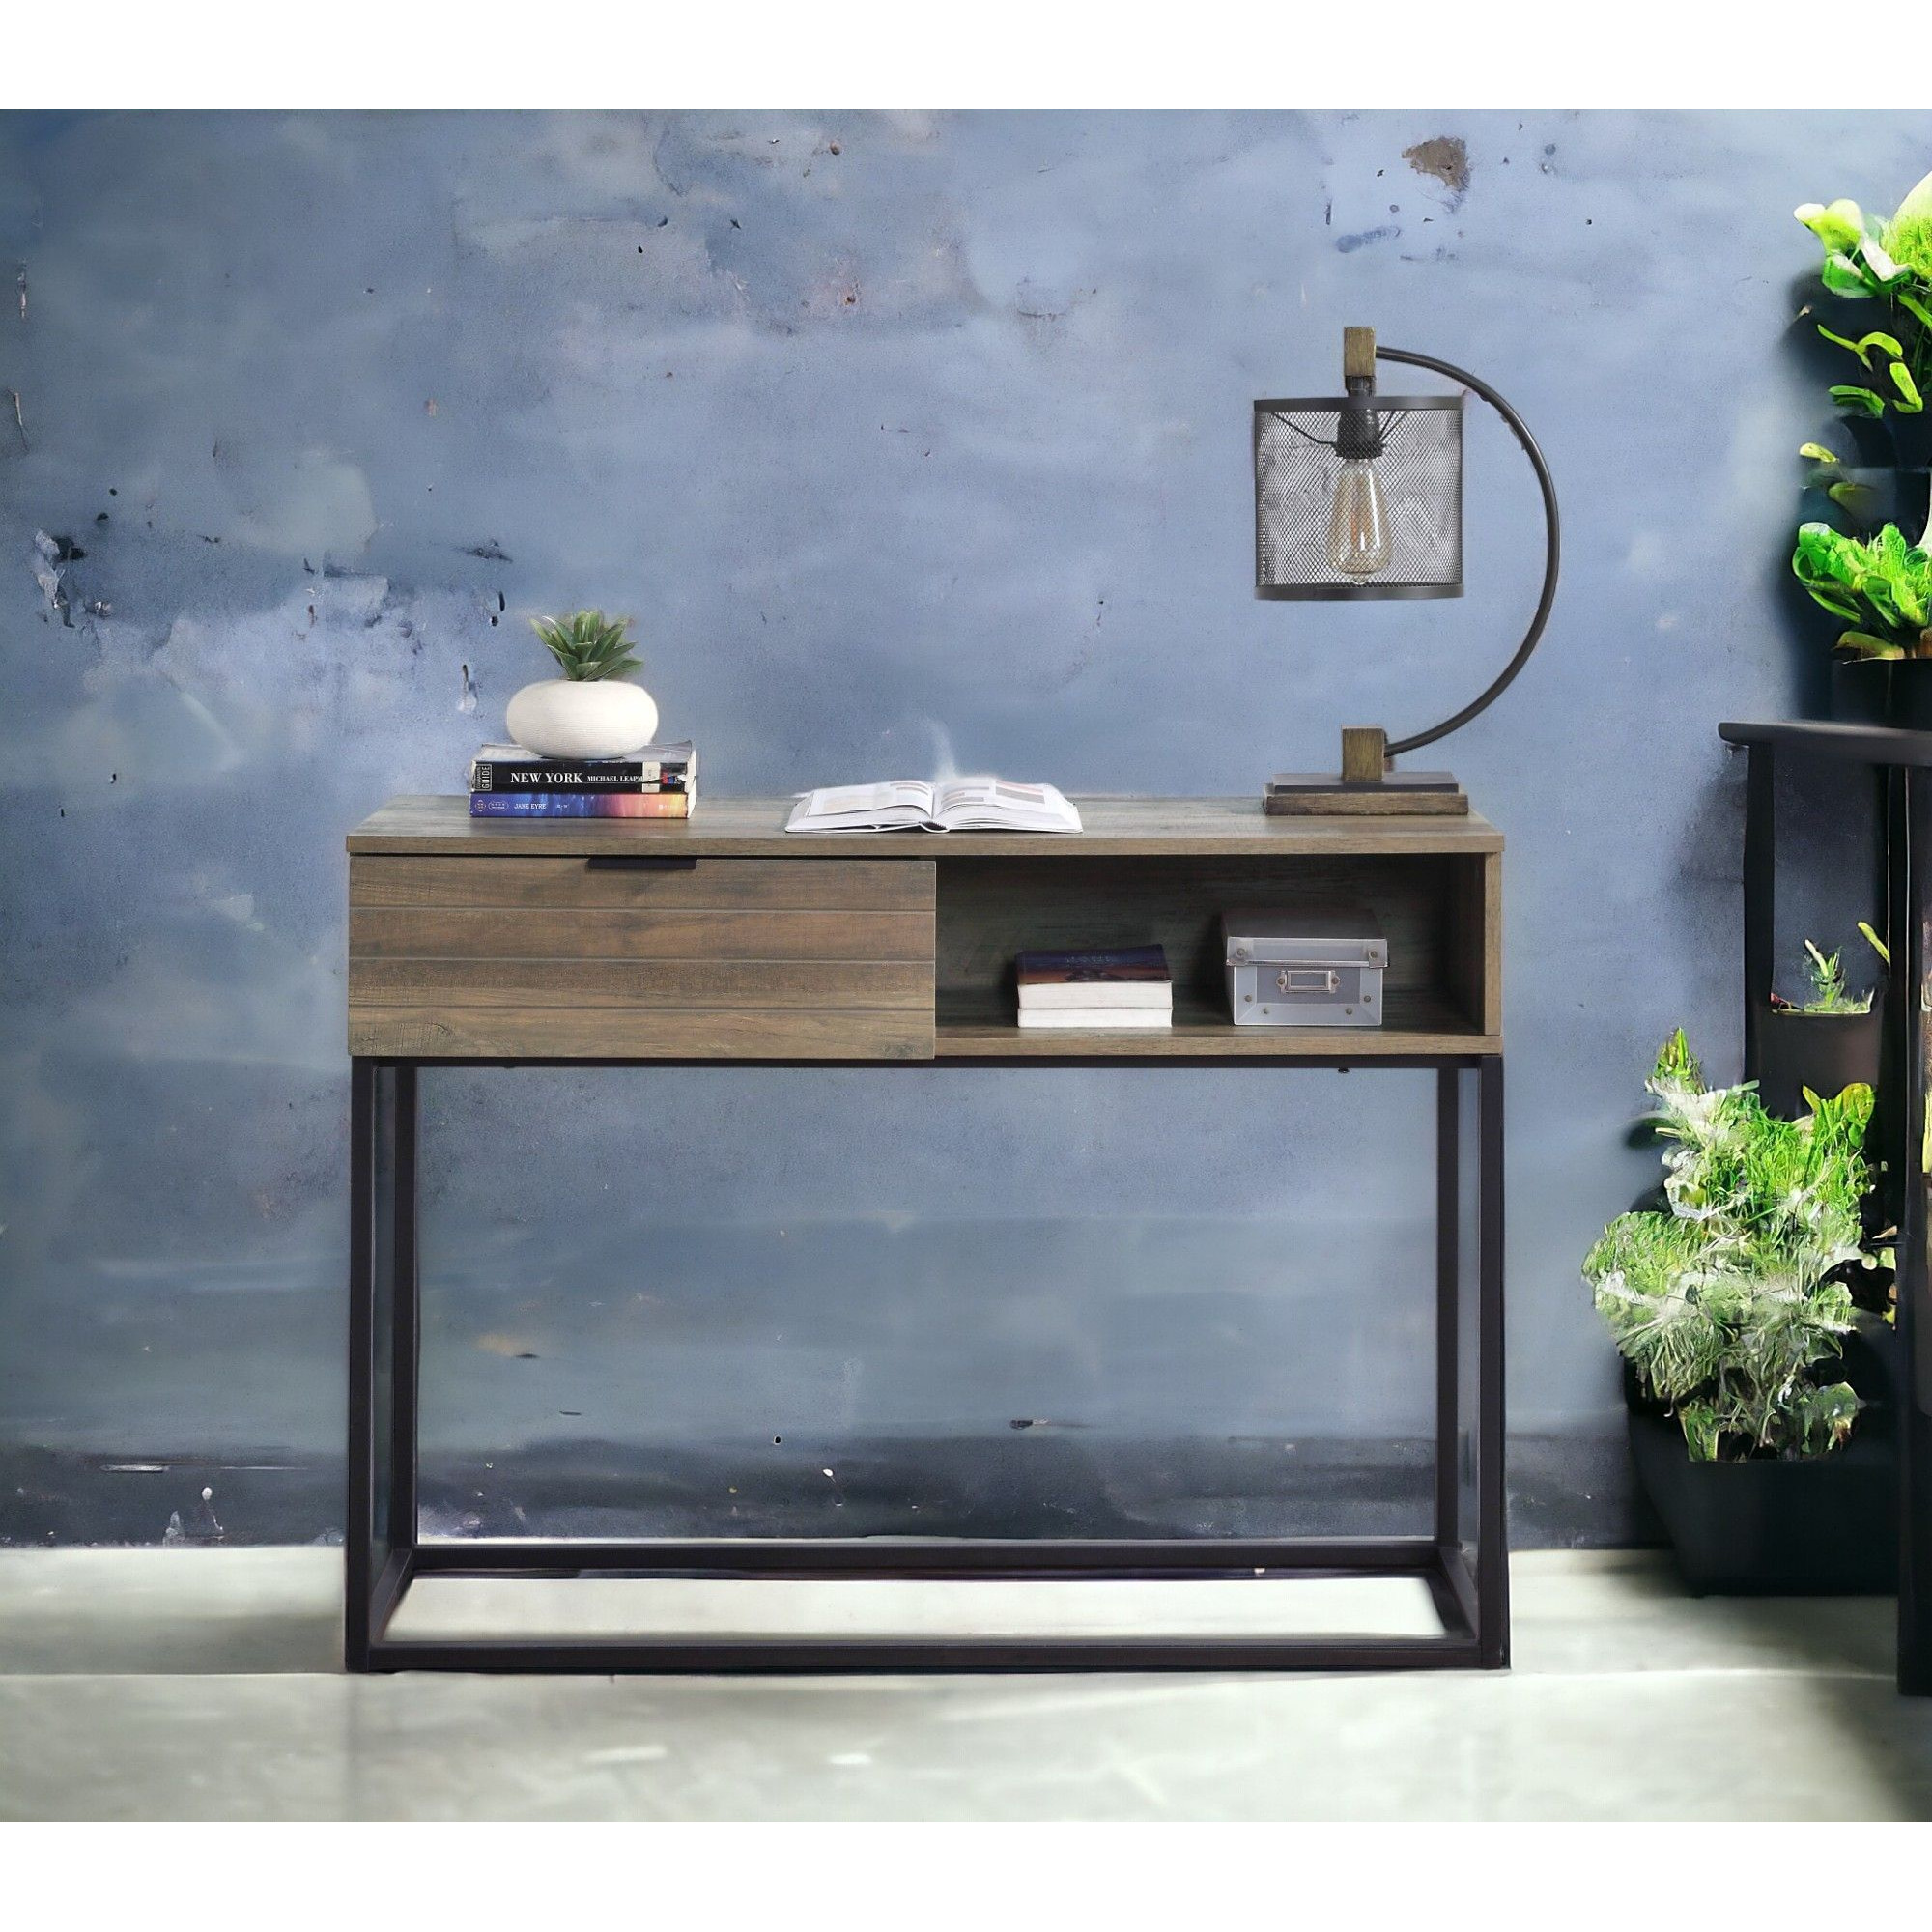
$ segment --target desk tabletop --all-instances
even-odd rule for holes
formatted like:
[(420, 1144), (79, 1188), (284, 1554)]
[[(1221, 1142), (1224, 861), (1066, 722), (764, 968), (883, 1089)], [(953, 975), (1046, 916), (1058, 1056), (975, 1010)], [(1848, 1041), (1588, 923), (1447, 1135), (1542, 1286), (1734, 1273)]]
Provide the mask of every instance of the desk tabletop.
[(394, 798), (347, 836), (350, 853), (570, 856), (639, 850), (724, 856), (858, 857), (1031, 856), (1190, 856), (1480, 854), (1501, 852), (1503, 836), (1481, 815), (1269, 817), (1256, 796), (1229, 798), (1075, 797), (1086, 828), (1080, 835), (1009, 833), (854, 833), (787, 835), (783, 829), (793, 799), (701, 798), (691, 820), (470, 818), (465, 796), (414, 796)]

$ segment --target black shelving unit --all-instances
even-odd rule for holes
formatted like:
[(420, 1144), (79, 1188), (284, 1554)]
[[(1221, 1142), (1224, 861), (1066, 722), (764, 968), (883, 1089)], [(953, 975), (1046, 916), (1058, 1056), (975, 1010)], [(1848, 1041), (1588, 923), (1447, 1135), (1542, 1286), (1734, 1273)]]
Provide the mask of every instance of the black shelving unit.
[(1932, 1048), (1932, 732), (1838, 724), (1728, 722), (1719, 726), (1722, 740), (1747, 752), (1748, 762), (1743, 863), (1746, 1078), (1758, 1074), (1761, 1023), (1769, 1009), (1774, 967), (1776, 867), (1776, 789), (1780, 759), (1833, 761), (1864, 775), (1862, 807), (1877, 814), (1885, 930), (1891, 960), (1885, 1017), (1884, 1071), (1875, 1122), (1888, 1216), (1896, 1227), (1897, 1322), (1903, 1383), (1898, 1424), (1899, 1567), (1897, 1681), (1902, 1693), (1932, 1696), (1932, 1309), (1928, 1252), (1927, 1089)]

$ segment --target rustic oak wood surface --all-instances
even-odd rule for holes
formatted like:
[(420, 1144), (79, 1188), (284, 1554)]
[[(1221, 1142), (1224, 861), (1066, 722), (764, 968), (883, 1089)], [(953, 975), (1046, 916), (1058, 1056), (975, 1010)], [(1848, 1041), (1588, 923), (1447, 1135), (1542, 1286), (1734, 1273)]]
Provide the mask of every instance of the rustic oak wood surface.
[(724, 960), (913, 960), (932, 958), (932, 914), (852, 911), (749, 911), (734, 907), (515, 909), (487, 905), (476, 908), (355, 908), (350, 915), (351, 958), (397, 957), (492, 959), (675, 958)]
[(353, 969), (356, 1001), (370, 1005), (532, 1007), (563, 1001), (586, 1007), (661, 1006), (677, 1008), (862, 1007), (929, 1009), (933, 1000), (933, 972), (926, 961), (885, 962), (869, 960), (784, 961), (780, 972), (771, 960), (574, 958), (565, 964), (543, 958), (359, 958)]
[[(1349, 814), (1378, 817), (1401, 817), (1421, 815), (1449, 816), (1465, 815), (1467, 804), (1460, 792), (1405, 791), (1375, 792), (1365, 787), (1344, 793)], [(1266, 792), (1263, 808), (1269, 816), (1280, 817), (1337, 815), (1333, 792), (1283, 790)]]
[(679, 1009), (577, 1006), (491, 1009), (469, 1007), (394, 1008), (365, 1005), (351, 1009), (351, 1052), (378, 1057), (571, 1060), (575, 1059), (769, 1060), (930, 1060), (935, 1056), (931, 1006), (918, 1011), (687, 1009)]
[(1458, 869), (1464, 875), (1474, 874), (1451, 899), (1452, 921), (1448, 954), (1450, 978), (1464, 1010), (1489, 1034), (1500, 1035), (1502, 1027), (1502, 864), (1499, 852), (1458, 861)]
[(704, 798), (689, 821), (471, 819), (462, 796), (412, 796), (393, 799), (348, 836), (351, 853), (582, 855), (632, 851), (863, 859), (984, 855), (1279, 854), (1468, 853), (1501, 851), (1502, 835), (1477, 813), (1452, 818), (1268, 817), (1257, 798), (1076, 798), (1087, 829), (1081, 835), (873, 833), (787, 835), (782, 830), (792, 800)]
[[(932, 892), (930, 867), (892, 861), (841, 860), (835, 864), (799, 864), (793, 859), (735, 858), (708, 867), (668, 872), (586, 869), (582, 858), (527, 856), (492, 850), (460, 858), (366, 855), (351, 858), (351, 907), (476, 907), (485, 903), (507, 909), (618, 907), (721, 907), (781, 910), (930, 911)], [(486, 858), (490, 871), (480, 876), (474, 867)], [(930, 847), (918, 857), (930, 862)]]
[(1177, 996), (1173, 1029), (1113, 1033), (1060, 1030), (1022, 1031), (1015, 1025), (1010, 1003), (941, 994), (935, 1050), (940, 1059), (1025, 1058), (1157, 1060), (1175, 1058), (1253, 1059), (1378, 1059), (1501, 1052), (1501, 1036), (1485, 1036), (1469, 1025), (1459, 1008), (1430, 990), (1395, 990), (1385, 996), (1383, 1025), (1372, 1028), (1237, 1028), (1228, 1020), (1224, 1007)]
[[(419, 1058), (861, 1060), (985, 1059), (1088, 1060), (1379, 1058), (1501, 1052), (1500, 835), (1481, 817), (1267, 818), (1255, 800), (1083, 799), (1084, 835), (784, 835), (788, 800), (707, 800), (693, 822), (469, 820), (463, 798), (407, 798), (385, 807), (350, 836), (350, 1047), (356, 1054)], [(1317, 899), (1360, 900), (1377, 913), (1391, 943), (1382, 1026), (1357, 1029), (1236, 1029), (1226, 1016), (1219, 918), (1224, 909)], [(1166, 947), (1177, 985), (1174, 1028), (1136, 1033), (1022, 1032), (1014, 1023), (1012, 958), (1022, 948), (1151, 943)], [(612, 858), (676, 859), (672, 868), (592, 863)]]
[(473, 856), (351, 854), (349, 1030), (352, 1052), (379, 1056), (458, 1058), (926, 1059), (934, 1053), (934, 867), (929, 858), (886, 862), (827, 859), (805, 864), (709, 854), (680, 869), (609, 867), (592, 858), (486, 852)]

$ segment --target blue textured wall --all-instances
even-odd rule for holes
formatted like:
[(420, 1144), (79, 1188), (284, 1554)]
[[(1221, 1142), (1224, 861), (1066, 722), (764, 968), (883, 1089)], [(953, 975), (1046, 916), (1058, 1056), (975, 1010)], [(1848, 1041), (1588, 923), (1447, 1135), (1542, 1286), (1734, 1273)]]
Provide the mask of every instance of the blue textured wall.
[[(1325, 762), (1344, 720), (1415, 726), (1458, 704), (1509, 650), (1535, 589), (1534, 492), (1494, 420), (1471, 414), (1469, 595), (1446, 607), (1279, 607), (1250, 598), (1249, 399), (1332, 386), (1340, 325), (1354, 320), (1488, 373), (1534, 423), (1565, 494), (1568, 574), (1547, 645), (1506, 701), (1453, 742), (1460, 775), (1509, 838), (1511, 1385), (1527, 1535), (1615, 1537), (1626, 1525), (1613, 1375), (1575, 1264), (1648, 1170), (1621, 1142), (1655, 1039), (1683, 1019), (1721, 1071), (1735, 1066), (1737, 774), (1714, 739), (1719, 717), (1786, 713), (1805, 697), (1783, 566), (1798, 441), (1818, 427), (1818, 378), (1790, 346), (1795, 281), (1813, 257), (1790, 207), (1841, 192), (1887, 206), (1927, 164), (1922, 123), (1886, 115), (132, 116), (0, 119), (0, 753), (5, 878), (0, 1348), (9, 1536), (322, 1535), (336, 1513), (344, 1256), (343, 832), (391, 792), (457, 789), (463, 758), (541, 665), (523, 614), (585, 602), (634, 612), (668, 730), (699, 739), (712, 792), (766, 792), (953, 763), (1090, 789), (1250, 793), (1270, 769)], [(1271, 1466), (1331, 1437), (1401, 1448), (1426, 1425), (1427, 1146), (1416, 1078), (1082, 1075), (724, 1074), (433, 1077), (428, 1092), (428, 1421), (444, 1514), (527, 1521), (546, 1468), (607, 1485), (704, 1446), (683, 1484), (631, 1497), (648, 1518), (722, 1523), (738, 1495), (810, 1527), (841, 1527), (842, 1455), (870, 1469), (869, 1520), (906, 1522), (942, 1463), (987, 1476), (959, 1521), (1249, 1521)]]

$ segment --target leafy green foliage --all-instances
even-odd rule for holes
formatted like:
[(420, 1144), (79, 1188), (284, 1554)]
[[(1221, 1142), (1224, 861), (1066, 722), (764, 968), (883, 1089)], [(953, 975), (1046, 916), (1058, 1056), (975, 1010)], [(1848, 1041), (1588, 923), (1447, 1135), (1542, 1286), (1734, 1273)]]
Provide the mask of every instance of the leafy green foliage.
[(1793, 572), (1817, 604), (1851, 626), (1838, 637), (1837, 647), (1855, 656), (1891, 658), (1932, 655), (1932, 557), (1922, 546), (1909, 544), (1895, 525), (1887, 524), (1868, 541), (1849, 536), (1819, 521), (1801, 525), (1793, 559)]
[[(1840, 951), (1827, 955), (1813, 941), (1805, 940), (1806, 973), (1812, 987), (1811, 997), (1794, 1009), (1803, 1013), (1860, 1014), (1870, 1011), (1874, 996), (1869, 992), (1857, 996), (1849, 994)], [(1889, 969), (1891, 957), (1889, 948), (1868, 922), (1858, 921), (1857, 928), (1885, 967)]]
[(1806, 970), (1811, 985), (1810, 997), (1793, 1009), (1801, 1014), (1844, 1015), (1863, 1014), (1871, 1010), (1873, 994), (1852, 995), (1848, 991), (1840, 951), (1826, 955), (1814, 942), (1805, 940)]
[(1824, 250), (1820, 275), (1826, 292), (1841, 298), (1881, 301), (1889, 311), (1893, 327), (1853, 337), (1818, 324), (1820, 336), (1856, 355), (1866, 373), (1878, 382), (1833, 385), (1832, 395), (1842, 411), (1880, 418), (1889, 410), (1913, 415), (1924, 408), (1922, 391), (1932, 352), (1932, 175), (1913, 188), (1889, 221), (1868, 216), (1856, 202), (1841, 199), (1827, 205), (1807, 203), (1795, 210), (1796, 218), (1812, 231)]
[(1692, 1461), (1740, 1460), (1752, 1455), (1816, 1456), (1842, 1444), (1851, 1432), (1859, 1401), (1847, 1383), (1821, 1384), (1811, 1370), (1840, 1352), (1840, 1337), (1853, 1327), (1853, 1298), (1838, 1274), (1849, 1263), (1875, 1264), (1863, 1250), (1861, 1206), (1871, 1178), (1861, 1151), (1872, 1104), (1871, 1088), (1855, 1084), (1831, 1100), (1806, 1093), (1810, 1116), (1794, 1123), (1767, 1114), (1751, 1086), (1710, 1091), (1680, 1028), (1662, 1049), (1646, 1087), (1659, 1102), (1653, 1124), (1671, 1148), (1664, 1157), (1665, 1209), (1632, 1211), (1610, 1222), (1584, 1261), (1583, 1271), (1601, 1314), (1644, 1388), (1677, 1415)]
[(556, 660), (566, 680), (590, 681), (625, 677), (641, 668), (627, 636), (631, 618), (607, 619), (600, 611), (581, 611), (561, 619), (540, 617), (531, 619), (532, 629)]
[(1816, 442), (1807, 442), (1800, 446), (1799, 455), (1812, 462), (1813, 468), (1806, 480), (1807, 487), (1820, 491), (1834, 504), (1855, 517), (1863, 517), (1875, 496), (1871, 487), (1846, 470), (1841, 460), (1835, 453)]

